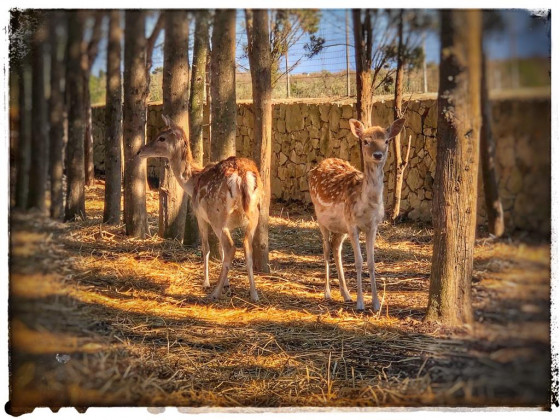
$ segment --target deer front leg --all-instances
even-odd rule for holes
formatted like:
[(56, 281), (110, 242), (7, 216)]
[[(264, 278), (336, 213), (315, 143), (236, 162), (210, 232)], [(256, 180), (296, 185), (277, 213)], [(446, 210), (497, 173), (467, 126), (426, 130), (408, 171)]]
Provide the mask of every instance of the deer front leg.
[(366, 233), (366, 243), (367, 261), (371, 284), (372, 296), (372, 305), (374, 312), (380, 311), (380, 303), (378, 297), (376, 288), (375, 271), (374, 251), (374, 247), (377, 230), (376, 226)]
[(330, 300), (331, 298), (330, 281), (329, 276), (330, 274), (329, 261), (331, 249), (331, 246), (329, 238), (329, 230), (323, 226), (319, 224), (320, 230), (322, 235), (323, 253), (324, 260), (325, 266), (325, 288), (324, 295), (325, 299)]
[(363, 297), (362, 282), (362, 271), (363, 259), (361, 253), (359, 241), (359, 231), (357, 228), (353, 228), (349, 236), (350, 236), (351, 243), (354, 251), (355, 265), (356, 270), (357, 274), (357, 305), (356, 307), (358, 311), (362, 311), (365, 309)]
[(208, 239), (208, 232), (209, 234), (208, 224), (204, 221), (200, 219), (197, 219), (200, 234), (201, 238), (202, 248), (202, 254), (204, 266), (204, 275), (203, 288), (210, 288), (209, 275), (209, 267), (208, 269), (210, 251)]
[(220, 239), (220, 244), (222, 248), (223, 252), (223, 260), (222, 267), (218, 283), (215, 289), (211, 295), (211, 299), (217, 300), (221, 296), (223, 288), (227, 280), (227, 276), (235, 253), (235, 247), (228, 228), (224, 227), (221, 232)]
[(333, 236), (332, 245), (335, 263), (337, 269), (339, 281), (340, 291), (343, 298), (346, 303), (351, 303), (353, 302), (349, 292), (346, 284), (342, 262), (341, 252), (343, 243), (346, 238), (347, 234), (334, 234)]

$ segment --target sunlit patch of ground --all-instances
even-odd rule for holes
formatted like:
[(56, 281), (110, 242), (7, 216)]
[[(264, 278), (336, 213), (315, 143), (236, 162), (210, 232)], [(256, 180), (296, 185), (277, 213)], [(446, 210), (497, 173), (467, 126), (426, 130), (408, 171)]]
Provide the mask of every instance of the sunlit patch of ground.
[[(451, 329), (422, 322), (428, 298), (432, 231), (416, 224), (382, 225), (377, 239), (376, 266), (379, 293), (383, 304), (381, 314), (355, 312), (353, 304), (342, 303), (334, 267), (331, 272), (333, 301), (323, 299), (324, 275), (320, 234), (310, 209), (274, 203), (270, 224), (271, 274), (256, 274), (260, 303), (250, 302), (243, 253), (239, 246), (230, 279), (230, 292), (217, 302), (211, 302), (201, 285), (203, 276), (200, 250), (157, 238), (157, 192), (147, 193), (151, 237), (144, 240), (126, 238), (123, 226), (102, 226), (103, 184), (99, 182), (87, 190), (88, 221), (62, 224), (39, 215), (12, 213), (11, 229), (10, 284), (11, 407), (15, 412), (38, 406), (142, 405), (213, 406), (363, 406), (473, 405), (544, 406), (549, 405), (550, 365), (549, 313), (550, 247), (545, 241), (520, 241), (518, 236), (495, 241), (482, 237), (476, 241), (473, 299), (476, 322), (471, 328)], [(347, 242), (342, 253), (350, 292), (355, 299), (355, 272), (351, 247)], [(214, 285), (221, 265), (213, 261), (210, 266), (211, 281)], [(366, 276), (366, 302), (372, 301)]]

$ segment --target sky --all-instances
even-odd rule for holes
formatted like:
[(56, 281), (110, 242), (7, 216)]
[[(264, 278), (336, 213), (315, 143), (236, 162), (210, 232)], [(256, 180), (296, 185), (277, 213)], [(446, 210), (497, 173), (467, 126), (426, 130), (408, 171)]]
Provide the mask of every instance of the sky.
[[(490, 60), (498, 60), (507, 59), (513, 56), (522, 57), (530, 57), (535, 56), (550, 57), (550, 22), (543, 18), (530, 17), (539, 13), (521, 9), (513, 10), (505, 10), (500, 11), (506, 30), (491, 35), (484, 41)], [(294, 69), (292, 73), (312, 73), (326, 70), (333, 72), (341, 71), (346, 69), (346, 9), (322, 9), (318, 35), (324, 37), (326, 48), (318, 55), (309, 60), (304, 57), (305, 52), (303, 48), (306, 39), (302, 39), (290, 51), (288, 56), (289, 66), (301, 59), (300, 64)], [(243, 48), (246, 43), (243, 9), (237, 11), (237, 33), (236, 37), (239, 71), (246, 71), (248, 64), (243, 52)], [(426, 58), (427, 62), (439, 63), (439, 34), (435, 31), (426, 33)], [(106, 68), (106, 42), (105, 38), (100, 46), (100, 53), (93, 67), (93, 75)], [(154, 67), (163, 66), (163, 44), (164, 34), (161, 33), (157, 41), (153, 59)], [(349, 50), (349, 64), (350, 70), (354, 70), (354, 58), (351, 16), (349, 16), (349, 39), (351, 46)], [(155, 22), (155, 16), (150, 16), (147, 21), (146, 30), (150, 33)], [(191, 24), (191, 32), (195, 29)]]

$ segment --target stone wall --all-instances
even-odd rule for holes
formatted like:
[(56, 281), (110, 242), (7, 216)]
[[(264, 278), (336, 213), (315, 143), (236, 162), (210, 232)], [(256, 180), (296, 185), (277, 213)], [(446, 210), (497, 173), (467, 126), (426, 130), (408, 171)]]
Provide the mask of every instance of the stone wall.
[[(550, 233), (550, 142), (551, 138), (550, 97), (546, 95), (496, 98), (492, 100), (493, 133), (497, 144), (497, 169), (500, 182), (500, 191), (505, 213), (506, 225), (509, 230), (516, 228), (543, 233)], [(348, 160), (359, 168), (360, 154), (359, 145), (350, 131), (348, 120), (356, 117), (355, 103), (349, 101), (329, 102), (309, 101), (305, 102), (275, 103), (273, 107), (273, 146), (271, 176), (272, 195), (274, 199), (293, 200), (309, 203), (310, 199), (306, 176), (308, 171), (324, 158), (337, 157)], [(403, 184), (401, 211), (413, 220), (430, 222), (431, 218), (432, 187), (435, 170), (436, 146), (437, 104), (435, 95), (423, 95), (420, 99), (410, 101), (406, 115), (406, 123), (401, 140), (404, 151), (410, 135), (411, 141), (410, 158)], [(237, 123), (237, 152), (239, 156), (251, 157), (254, 132), (252, 107), (251, 103), (239, 103)], [(393, 120), (393, 100), (381, 99), (374, 104), (372, 125), (388, 126)], [(101, 135), (102, 108), (94, 109), (95, 163), (97, 169), (103, 171)], [(161, 105), (152, 105), (149, 110), (148, 123), (148, 139), (152, 139), (163, 124), (160, 117)], [(394, 192), (390, 175), (394, 166), (394, 157), (391, 149), (386, 166), (385, 195), (387, 205), (392, 202)], [(479, 224), (485, 221), (484, 201), (480, 182), (479, 205)], [(158, 176), (157, 159), (148, 163), (149, 176)]]

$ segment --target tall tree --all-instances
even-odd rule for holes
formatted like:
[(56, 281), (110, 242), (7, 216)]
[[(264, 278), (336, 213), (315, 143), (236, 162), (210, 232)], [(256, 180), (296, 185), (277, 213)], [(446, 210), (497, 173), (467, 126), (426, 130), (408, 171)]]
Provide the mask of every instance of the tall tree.
[[(203, 140), (204, 106), (207, 59), (209, 48), (209, 11), (200, 9), (195, 12), (196, 21), (194, 33), (193, 59), (192, 64), (189, 109), (189, 120), (190, 140), (194, 162), (200, 166), (203, 166), (203, 157), (204, 153)], [(186, 245), (193, 245), (197, 243), (198, 239), (198, 230), (197, 223), (189, 202), (185, 227), (185, 233), (183, 241)]]
[[(391, 72), (387, 71), (382, 77), (381, 72), (393, 57), (391, 53), (395, 38), (394, 31), (390, 30), (390, 19), (391, 15), (376, 9), (352, 9), (352, 15), (356, 66), (357, 106), (357, 119), (367, 127), (371, 125), (373, 102), (373, 97), (375, 89), (391, 81)], [(376, 85), (377, 80), (381, 76), (380, 82)], [(362, 145), (360, 141), (360, 150)]]
[(49, 111), (50, 129), (49, 135), (50, 139), (50, 171), (51, 193), (50, 216), (55, 219), (60, 219), (64, 216), (63, 199), (63, 158), (64, 136), (64, 124), (65, 120), (64, 111), (65, 102), (64, 97), (64, 66), (66, 34), (66, 23), (65, 12), (59, 11), (54, 11), (50, 13), (49, 25), (51, 52), (51, 62)]
[(472, 322), (471, 285), (476, 219), (480, 129), (481, 26), (481, 11), (446, 10), (440, 12), (441, 22), (441, 42), (438, 105), (437, 156), (433, 206), (434, 242), (429, 297), (426, 319), (454, 325)]
[[(164, 16), (165, 38), (164, 42), (163, 93), (163, 114), (169, 116), (174, 123), (188, 131), (189, 85), (188, 39), (189, 29), (189, 16), (186, 10), (163, 11)], [(167, 161), (162, 169), (159, 193), (159, 235), (164, 238), (175, 239), (182, 241), (184, 236), (188, 204), (188, 197), (176, 179)], [(190, 228), (198, 229), (196, 224)]]
[(48, 166), (48, 132), (47, 99), (45, 95), (46, 78), (47, 72), (45, 66), (45, 50), (48, 43), (48, 27), (45, 12), (36, 12), (36, 27), (33, 35), (31, 56), (32, 64), (32, 106), (31, 125), (32, 129), (31, 136), (31, 163), (29, 176), (28, 201), (28, 208), (36, 208), (42, 211), (46, 210), (46, 197)]
[(103, 221), (110, 224), (118, 224), (120, 220), (121, 202), (122, 163), (121, 159), (122, 143), (122, 97), (121, 74), (121, 48), (122, 30), (120, 24), (121, 12), (113, 9), (109, 14), (109, 24), (107, 56), (106, 96), (105, 119), (105, 193)]
[(67, 188), (64, 221), (70, 221), (77, 218), (86, 219), (85, 202), (84, 133), (85, 119), (84, 96), (84, 74), (87, 64), (84, 42), (84, 28), (85, 16), (83, 10), (68, 14), (68, 35), (66, 81), (68, 120), (68, 139), (66, 153)]
[(146, 101), (148, 93), (146, 49), (147, 45), (145, 31), (146, 12), (141, 10), (126, 10), (125, 15), (124, 70), (123, 83), (124, 97), (123, 120), (123, 135), (125, 164), (124, 183), (124, 216), (127, 235), (142, 238), (147, 235), (147, 219), (145, 189), (146, 185), (146, 161), (134, 158), (145, 143)]
[(236, 123), (237, 118), (235, 80), (236, 14), (235, 9), (219, 9), (215, 11), (212, 39), (211, 82), (210, 86), (212, 99), (211, 108), (211, 161), (217, 161), (235, 155)]
[(32, 25), (31, 12), (14, 9), (11, 12), (10, 29), (10, 61), (12, 65), (12, 75), (17, 78), (18, 100), (18, 133), (16, 167), (15, 204), (16, 208), (23, 210), (27, 209), (31, 150), (31, 76), (30, 53), (32, 34)]
[(92, 118), (91, 101), (89, 84), (92, 68), (99, 51), (99, 43), (102, 36), (102, 24), (104, 16), (104, 12), (98, 11), (90, 12), (94, 19), (90, 38), (87, 47), (87, 59), (86, 68), (84, 74), (84, 93), (85, 119), (86, 124), (84, 137), (85, 173), (85, 184), (89, 186), (93, 185), (94, 181), (93, 132), (92, 131)]
[[(495, 140), (492, 134), (492, 126), (491, 109), (488, 91), (487, 63), (484, 45), (485, 36), (483, 36), (481, 49), (482, 57), (481, 95), (481, 101), (482, 123), (480, 140), (481, 154), (481, 165), (484, 193), (489, 232), (498, 237), (502, 236), (505, 230), (504, 215), (498, 187), (498, 179), (496, 171), (496, 149)], [(498, 12), (485, 10), (483, 13), (483, 31), (485, 35), (489, 32), (503, 28), (503, 23)]]
[[(394, 52), (388, 51), (388, 56), (395, 55), (396, 59), (394, 103), (394, 120), (404, 117), (402, 109), (404, 82), (404, 75), (405, 69), (419, 67), (423, 61), (422, 35), (431, 23), (430, 14), (420, 10), (407, 10), (401, 9), (394, 12), (394, 19), (390, 19), (396, 24), (397, 44)], [(409, 141), (407, 154), (403, 157), (401, 150), (401, 133), (393, 139), (392, 143), (395, 160), (395, 167), (393, 173), (394, 196), (391, 211), (391, 221), (396, 221), (399, 216), (404, 172), (408, 164), (408, 152), (410, 149), (410, 143)]]
[(264, 9), (245, 10), (248, 45), (248, 52), (252, 82), (253, 105), (255, 134), (254, 155), (258, 164), (263, 184), (263, 197), (260, 208), (259, 221), (253, 242), (253, 259), (256, 270), (263, 272), (269, 272), (268, 222), (270, 199), (270, 176), (272, 129), (272, 87), (271, 72), (273, 63), (272, 58), (269, 31), (268, 11)]

